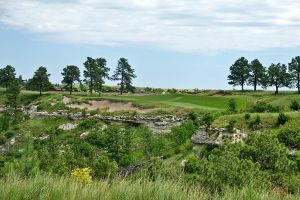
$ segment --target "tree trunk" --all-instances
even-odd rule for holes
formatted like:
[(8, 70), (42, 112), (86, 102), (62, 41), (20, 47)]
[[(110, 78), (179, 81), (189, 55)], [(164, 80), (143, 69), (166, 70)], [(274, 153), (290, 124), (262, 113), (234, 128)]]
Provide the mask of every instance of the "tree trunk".
[(244, 84), (242, 84), (242, 91), (244, 91)]
[(90, 85), (90, 89), (89, 87), (90, 93), (90, 95), (92, 95), (93, 85), (93, 80), (91, 78)]
[(122, 96), (123, 93), (124, 87), (124, 83), (123, 79), (124, 81), (123, 75), (122, 73), (121, 82), (121, 86), (120, 90), (121, 89), (120, 93)]
[(73, 85), (74, 84), (71, 84), (70, 89), (69, 93), (70, 91), (70, 95), (72, 95)]
[(278, 94), (278, 86), (276, 86), (276, 89), (275, 94)]
[(258, 83), (257, 78), (256, 76), (254, 79), (254, 91), (258, 90), (257, 89), (257, 81)]
[(41, 85), (39, 88), (40, 96), (42, 96), (42, 90)]
[(298, 78), (297, 82), (298, 80), (297, 86), (298, 90), (298, 94), (300, 94), (300, 73), (298, 73), (298, 75), (297, 80)]

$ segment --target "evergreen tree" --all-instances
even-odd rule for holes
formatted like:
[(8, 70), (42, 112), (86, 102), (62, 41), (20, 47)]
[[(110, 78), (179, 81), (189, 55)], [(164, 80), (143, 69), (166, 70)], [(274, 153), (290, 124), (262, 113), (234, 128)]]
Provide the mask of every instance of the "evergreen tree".
[(254, 91), (258, 90), (257, 89), (257, 86), (261, 86), (265, 87), (266, 85), (266, 70), (263, 65), (262, 65), (258, 59), (254, 59), (249, 66), (250, 70), (250, 74), (249, 79), (248, 81), (250, 85), (254, 86)]
[(90, 93), (92, 94), (93, 90), (97, 91), (99, 93), (101, 92), (103, 88), (103, 84), (105, 83), (104, 79), (107, 78), (109, 78), (108, 74), (109, 70), (106, 66), (107, 61), (103, 58), (100, 58), (94, 59), (90, 57), (87, 57), (87, 61), (84, 64), (85, 69), (84, 72), (85, 81), (88, 85)]
[(21, 76), (20, 74), (18, 78), (20, 85), (21, 86), (25, 86), (26, 84), (26, 80), (23, 80), (22, 74)]
[(33, 78), (28, 80), (28, 84), (27, 85), (29, 89), (36, 90), (40, 92), (40, 95), (42, 95), (42, 91), (48, 91), (51, 86), (51, 82), (50, 84), (49, 78), (50, 74), (47, 73), (47, 69), (46, 68), (41, 66), (38, 69), (35, 73), (33, 77)]
[(229, 84), (235, 86), (239, 85), (242, 87), (242, 91), (244, 90), (244, 86), (248, 79), (250, 75), (250, 73), (249, 64), (247, 59), (243, 57), (240, 57), (230, 68), (230, 75), (228, 76)]
[(103, 85), (105, 84), (105, 78), (109, 79), (109, 74), (108, 74), (110, 70), (108, 67), (106, 67), (107, 62), (106, 59), (102, 58), (97, 58), (96, 60), (96, 64), (97, 68), (96, 69), (95, 86), (95, 90), (100, 94), (103, 89)]
[(9, 65), (8, 64), (5, 68), (1, 69), (0, 70), (0, 86), (7, 88), (10, 84), (10, 82), (14, 80), (16, 75), (15, 70), (15, 68)]
[(67, 85), (68, 89), (69, 87), (70, 95), (72, 94), (74, 82), (76, 81), (80, 82), (80, 71), (78, 67), (76, 66), (71, 65), (64, 68), (62, 73), (61, 73), (63, 77), (62, 83)]
[(121, 82), (117, 85), (120, 85), (120, 91), (121, 95), (122, 95), (125, 89), (132, 92), (135, 88), (132, 85), (132, 79), (137, 77), (136, 76), (134, 73), (136, 71), (129, 65), (128, 60), (124, 58), (120, 58), (118, 62), (118, 65), (114, 73), (113, 78), (115, 80), (117, 80)]
[(275, 86), (276, 89), (275, 94), (278, 94), (278, 89), (281, 87), (288, 87), (290, 84), (290, 76), (287, 72), (287, 66), (284, 64), (279, 64), (281, 63), (276, 64), (276, 65), (272, 63), (270, 67), (268, 69), (268, 82), (269, 86)]
[(13, 123), (15, 123), (18, 121), (20, 114), (20, 93), (21, 87), (19, 81), (20, 80), (15, 79), (11, 81), (7, 89), (6, 94), (6, 100), (5, 105), (6, 105), (8, 110), (7, 110), (9, 114), (13, 120)]
[(293, 58), (291, 62), (290, 64), (289, 62), (289, 72), (291, 76), (291, 80), (293, 84), (295, 84), (298, 90), (298, 94), (300, 94), (300, 56), (296, 56), (298, 57)]
[(87, 59), (84, 63), (85, 71), (84, 69), (84, 74), (85, 80), (84, 80), (88, 86), (90, 94), (92, 94), (95, 86), (95, 82), (96, 68), (96, 62), (93, 58), (89, 57), (87, 57)]

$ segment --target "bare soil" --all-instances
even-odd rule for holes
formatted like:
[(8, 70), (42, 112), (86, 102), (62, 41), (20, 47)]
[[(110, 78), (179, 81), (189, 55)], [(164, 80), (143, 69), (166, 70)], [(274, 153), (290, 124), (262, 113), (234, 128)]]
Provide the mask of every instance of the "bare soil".
[(71, 99), (67, 97), (64, 97), (63, 102), (64, 104), (68, 104), (67, 106), (71, 108), (87, 109), (89, 111), (100, 109), (104, 109), (108, 112), (125, 111), (135, 111), (141, 113), (147, 113), (153, 111), (153, 109), (143, 109), (136, 107), (130, 102), (112, 102), (107, 100), (97, 101), (94, 100), (87, 103), (83, 103), (79, 104), (78, 103), (74, 104), (69, 104), (71, 103)]

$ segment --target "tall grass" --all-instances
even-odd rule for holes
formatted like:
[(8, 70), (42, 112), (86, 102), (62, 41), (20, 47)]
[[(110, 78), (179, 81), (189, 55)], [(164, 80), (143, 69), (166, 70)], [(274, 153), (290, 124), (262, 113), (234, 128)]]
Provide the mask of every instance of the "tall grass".
[(25, 179), (17, 176), (12, 176), (4, 179), (0, 179), (0, 199), (15, 200), (31, 200), (35, 199), (52, 200), (58, 200), (62, 199), (75, 200), (105, 199), (112, 200), (149, 200), (172, 199), (176, 200), (187, 199), (238, 199), (251, 199), (299, 199), (299, 196), (280, 195), (271, 191), (263, 190), (257, 190), (250, 186), (242, 189), (225, 189), (223, 194), (211, 194), (195, 186), (190, 187), (181, 183), (163, 180), (153, 182), (145, 180), (137, 180), (133, 181), (125, 180), (114, 180), (110, 181), (106, 180), (99, 181), (95, 181), (91, 184), (87, 185), (72, 181), (70, 178), (45, 175), (39, 175), (34, 178)]

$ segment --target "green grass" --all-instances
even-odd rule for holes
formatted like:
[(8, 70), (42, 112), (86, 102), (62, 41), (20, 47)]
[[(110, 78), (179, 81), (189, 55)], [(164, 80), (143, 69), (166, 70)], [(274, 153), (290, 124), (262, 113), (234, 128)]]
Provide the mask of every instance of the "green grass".
[(128, 181), (119, 179), (110, 181), (109, 180), (95, 181), (92, 184), (86, 185), (73, 181), (66, 177), (48, 176), (50, 175), (44, 176), (39, 175), (34, 178), (27, 179), (14, 176), (4, 179), (0, 179), (0, 199), (7, 200), (33, 200), (31, 199), (56, 200), (64, 199), (73, 200), (90, 200), (95, 199), (114, 200), (176, 200), (216, 199), (223, 199), (227, 200), (240, 199), (250, 200), (271, 199), (299, 199), (299, 196), (294, 195), (278, 194), (269, 189), (256, 189), (251, 186), (239, 189), (225, 189), (223, 194), (211, 194), (198, 187), (185, 185), (180, 182), (175, 182), (164, 180), (151, 181), (143, 180)]
[[(190, 109), (194, 109), (216, 111), (221, 111), (227, 109), (228, 103), (230, 97), (226, 96), (213, 96), (197, 95), (175, 94), (162, 94), (160, 95), (134, 95), (112, 96), (103, 96), (102, 98), (106, 99), (117, 100), (130, 101), (142, 105), (147, 105), (155, 107), (178, 107)], [(244, 96), (235, 96), (239, 108), (245, 108), (247, 100)]]
[[(230, 120), (236, 120), (236, 127), (242, 129), (247, 130), (248, 128), (248, 124), (251, 120), (255, 119), (256, 116), (259, 116), (261, 119), (261, 123), (264, 129), (273, 128), (277, 128), (276, 124), (279, 113), (248, 113), (251, 115), (251, 119), (247, 120), (245, 120), (245, 113), (241, 113), (243, 114), (237, 114), (227, 115), (221, 116), (216, 119), (213, 124), (214, 127), (221, 127), (225, 128), (228, 124)], [(299, 119), (300, 117), (300, 112), (285, 112), (285, 113), (291, 120), (294, 119)]]
[[(78, 103), (83, 102), (87, 102), (90, 100), (100, 100), (105, 99), (113, 101), (120, 101), (133, 102), (136, 106), (144, 108), (158, 108), (167, 110), (178, 109), (185, 109), (190, 110), (190, 109), (202, 111), (223, 111), (227, 109), (229, 99), (235, 99), (237, 103), (237, 107), (239, 110), (243, 110), (258, 101), (263, 101), (272, 105), (283, 107), (284, 111), (289, 111), (289, 105), (293, 99), (300, 101), (300, 95), (290, 92), (282, 92), (278, 95), (274, 95), (273, 92), (266, 91), (250, 92), (226, 91), (229, 96), (223, 96), (217, 91), (208, 91), (198, 94), (157, 94), (149, 95), (127, 94), (122, 95), (116, 94), (102, 94), (100, 97), (97, 93), (91, 96), (86, 93), (75, 93), (71, 96), (69, 96), (67, 92), (45, 92), (41, 98), (37, 92), (27, 91), (22, 91), (21, 96), (21, 102), (23, 105), (27, 105), (31, 103), (40, 105), (40, 108), (52, 111), (59, 109), (63, 109), (67, 108), (62, 103), (62, 99), (64, 95), (68, 96), (72, 98), (72, 101)], [(3, 89), (0, 89), (0, 104), (4, 104), (5, 100), (5, 94)]]

